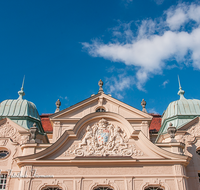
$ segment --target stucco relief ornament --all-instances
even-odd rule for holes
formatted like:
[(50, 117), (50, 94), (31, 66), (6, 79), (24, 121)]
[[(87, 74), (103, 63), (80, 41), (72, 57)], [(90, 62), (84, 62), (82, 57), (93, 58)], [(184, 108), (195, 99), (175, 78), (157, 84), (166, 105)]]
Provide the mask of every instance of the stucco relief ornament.
[(0, 137), (9, 137), (11, 138), (13, 142), (18, 142), (20, 139), (20, 135), (17, 130), (18, 129), (16, 129), (8, 124), (6, 124), (0, 128)]
[(101, 119), (100, 121), (92, 126), (93, 127), (89, 126), (86, 128), (86, 132), (81, 142), (77, 145), (68, 150), (68, 154), (73, 154), (77, 156), (110, 156), (108, 155), (115, 156), (132, 156), (133, 154), (136, 156), (140, 156), (144, 154), (140, 150), (136, 150), (136, 148), (132, 145), (128, 144), (126, 135), (124, 131), (118, 126), (117, 127), (112, 124), (111, 124), (104, 119)]
[(200, 125), (198, 124), (199, 125), (195, 125), (190, 128), (185, 135), (178, 135), (177, 138), (178, 142), (180, 142), (190, 145), (195, 143), (196, 141), (196, 137), (200, 136)]
[(9, 137), (12, 141), (12, 142), (21, 144), (26, 143), (27, 139), (27, 138), (25, 135), (24, 137), (19, 134), (18, 130), (7, 123), (1, 127), (0, 128), (0, 137)]
[(196, 125), (195, 125), (191, 127), (187, 130), (186, 134), (182, 135), (177, 135), (176, 137), (177, 141), (185, 144), (184, 154), (185, 153), (187, 155), (192, 157), (192, 153), (191, 155), (190, 150), (192, 146), (192, 144), (194, 144), (195, 143), (197, 139), (196, 138), (200, 136), (200, 125), (198, 124)]

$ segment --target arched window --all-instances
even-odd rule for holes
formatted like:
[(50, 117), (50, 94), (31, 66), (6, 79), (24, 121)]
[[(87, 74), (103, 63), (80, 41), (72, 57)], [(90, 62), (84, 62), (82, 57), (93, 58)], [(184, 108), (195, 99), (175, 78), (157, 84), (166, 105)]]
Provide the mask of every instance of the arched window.
[(59, 187), (54, 187), (56, 186), (52, 187), (54, 186), (49, 186), (42, 189), (43, 190), (63, 190)]
[(97, 187), (95, 188), (93, 189), (95, 190), (114, 190), (110, 187)]
[(148, 186), (150, 187), (146, 187), (145, 190), (165, 190), (163, 188), (154, 186)]
[(103, 108), (98, 108), (97, 107), (96, 112), (105, 112), (107, 111)]

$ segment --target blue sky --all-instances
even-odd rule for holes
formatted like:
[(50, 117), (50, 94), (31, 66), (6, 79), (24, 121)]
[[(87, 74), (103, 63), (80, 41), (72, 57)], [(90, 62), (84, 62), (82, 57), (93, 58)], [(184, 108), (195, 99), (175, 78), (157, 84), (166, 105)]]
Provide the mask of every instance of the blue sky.
[(55, 102), (60, 97), (62, 110), (85, 99), (98, 92), (98, 79), (104, 80), (104, 93), (109, 93), (114, 97), (138, 109), (142, 109), (140, 103), (143, 98), (147, 101), (147, 112), (156, 112), (162, 114), (170, 102), (179, 99), (178, 93), (178, 82), (177, 75), (179, 75), (186, 98), (200, 99), (200, 90), (199, 85), (200, 77), (200, 3), (196, 1), (152, 0), (90, 0), (84, 1), (80, 0), (56, 1), (50, 0), (36, 1), (0, 1), (0, 55), (1, 73), (0, 78), (1, 82), (0, 101), (19, 98), (17, 93), (20, 89), (24, 74), (25, 80), (24, 90), (26, 94), (24, 98), (35, 103), (40, 114), (45, 113), (52, 113), (56, 110)]

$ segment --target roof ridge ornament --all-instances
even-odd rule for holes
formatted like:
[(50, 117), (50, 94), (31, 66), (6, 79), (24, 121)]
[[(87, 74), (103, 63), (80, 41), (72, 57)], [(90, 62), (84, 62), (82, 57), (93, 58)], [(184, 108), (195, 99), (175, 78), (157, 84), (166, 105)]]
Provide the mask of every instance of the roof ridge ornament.
[(55, 111), (55, 113), (59, 112), (60, 110), (61, 103), (59, 99), (56, 101), (56, 107), (57, 107)]
[(143, 109), (141, 110), (146, 113), (147, 113), (147, 111), (145, 107), (146, 107), (146, 102), (143, 98), (141, 104), (141, 105)]
[(100, 79), (99, 83), (98, 81), (99, 89), (98, 93), (104, 93), (102, 86), (103, 86), (103, 81)]
[(24, 94), (25, 95), (24, 91), (24, 87), (25, 75), (24, 76), (21, 89), (22, 90), (18, 91), (19, 97), (18, 99), (23, 99)]
[(185, 99), (184, 95), (185, 91), (183, 90), (182, 89), (179, 77), (179, 75), (178, 75), (179, 89), (178, 94), (180, 97), (180, 99)]

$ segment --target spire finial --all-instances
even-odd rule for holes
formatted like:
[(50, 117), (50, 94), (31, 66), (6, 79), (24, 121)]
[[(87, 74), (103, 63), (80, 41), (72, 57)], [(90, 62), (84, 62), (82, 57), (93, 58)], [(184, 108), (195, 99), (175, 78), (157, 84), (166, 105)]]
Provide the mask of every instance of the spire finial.
[(98, 93), (104, 93), (102, 86), (103, 86), (103, 81), (100, 79), (99, 83), (98, 81), (99, 89)]
[(180, 91), (182, 88), (180, 83), (179, 74), (178, 76), (179, 87)]
[(23, 89), (24, 85), (25, 78), (25, 74), (24, 76), (21, 89)]
[(19, 97), (18, 99), (23, 99), (24, 94), (25, 95), (24, 91), (24, 87), (25, 75), (24, 76), (21, 89), (22, 90), (18, 91)]
[(146, 102), (143, 98), (141, 104), (141, 105), (143, 109), (141, 110), (146, 113), (147, 113), (147, 111), (145, 107), (146, 107)]
[(178, 94), (180, 97), (180, 99), (185, 99), (184, 95), (185, 91), (183, 90), (182, 89), (179, 77), (179, 75), (178, 75), (179, 89)]

